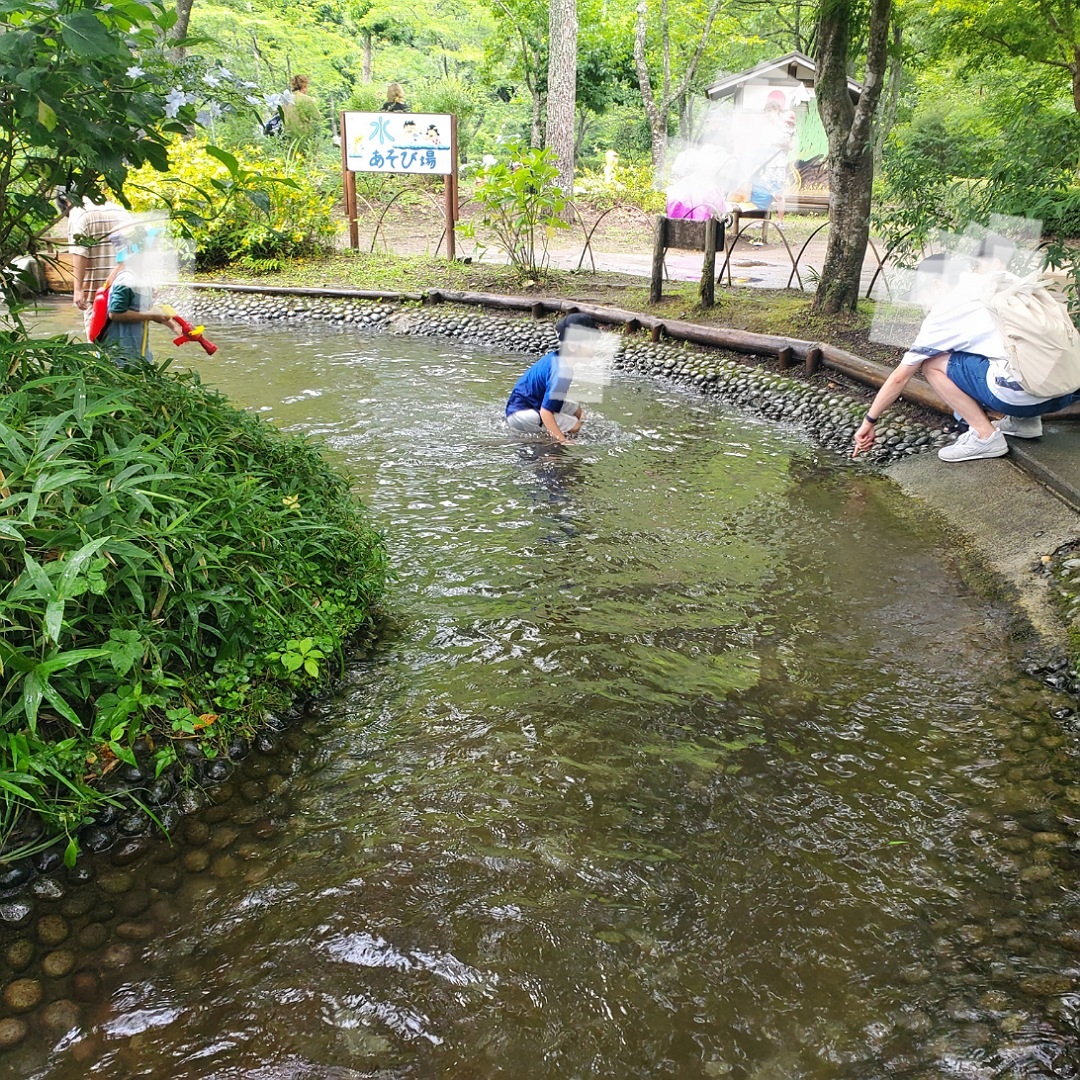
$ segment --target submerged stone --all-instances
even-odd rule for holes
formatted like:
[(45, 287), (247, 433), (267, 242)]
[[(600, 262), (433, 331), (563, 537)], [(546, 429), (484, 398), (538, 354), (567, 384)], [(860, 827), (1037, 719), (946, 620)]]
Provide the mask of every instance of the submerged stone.
[(29, 1027), (25, 1021), (19, 1018), (5, 1018), (0, 1021), (0, 1051), (10, 1050), (23, 1042), (29, 1033)]
[(41, 964), (43, 973), (49, 978), (57, 979), (68, 975), (75, 967), (77, 958), (75, 953), (69, 949), (59, 949), (44, 955)]
[(47, 915), (39, 919), (37, 925), (37, 939), (44, 946), (55, 946), (66, 940), (70, 932), (70, 928), (66, 920), (58, 915)]
[(73, 974), (71, 984), (73, 997), (81, 1001), (95, 1001), (101, 994), (101, 976), (94, 969), (83, 969)]
[(22, 972), (29, 966), (33, 959), (35, 952), (35, 946), (33, 942), (27, 939), (21, 939), (12, 943), (6, 951), (5, 958), (11, 969), (15, 972)]
[(18, 1013), (27, 1012), (37, 1007), (43, 998), (43, 987), (39, 980), (32, 978), (20, 978), (12, 982), (5, 987), (3, 998), (5, 1005), (14, 1012)]
[(40, 1017), (42, 1025), (53, 1032), (59, 1033), (66, 1032), (79, 1025), (79, 1008), (73, 1001), (66, 999), (61, 999), (51, 1003), (42, 1010)]

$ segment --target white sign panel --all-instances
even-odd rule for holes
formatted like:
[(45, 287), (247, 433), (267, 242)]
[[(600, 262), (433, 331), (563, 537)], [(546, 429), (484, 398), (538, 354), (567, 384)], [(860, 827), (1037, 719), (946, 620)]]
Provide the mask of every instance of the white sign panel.
[(437, 114), (344, 112), (343, 117), (343, 133), (346, 169), (352, 172), (383, 172), (408, 174), (449, 175), (455, 172), (452, 159), (451, 136), (452, 114)]

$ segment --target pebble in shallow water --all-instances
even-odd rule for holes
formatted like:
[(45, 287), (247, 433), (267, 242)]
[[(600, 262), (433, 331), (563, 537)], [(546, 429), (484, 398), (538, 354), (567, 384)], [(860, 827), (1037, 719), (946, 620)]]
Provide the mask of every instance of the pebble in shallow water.
[(76, 953), (69, 949), (58, 949), (45, 955), (42, 959), (41, 966), (43, 974), (48, 978), (57, 979), (68, 975), (75, 967), (77, 960)]
[(19, 1018), (5, 1018), (0, 1021), (0, 1051), (12, 1049), (24, 1041), (29, 1033), (29, 1027), (25, 1021)]
[(32, 978), (21, 978), (13, 981), (5, 987), (3, 995), (4, 1004), (13, 1012), (20, 1013), (30, 1011), (39, 1005), (43, 997), (43, 987), (39, 980)]
[(67, 939), (71, 930), (66, 920), (58, 915), (46, 915), (39, 919), (36, 928), (36, 935), (38, 940), (43, 946), (50, 947), (57, 946)]
[(79, 1025), (79, 1006), (74, 1002), (67, 999), (60, 999), (49, 1004), (42, 1010), (40, 1017), (42, 1025), (47, 1029), (55, 1033), (61, 1033), (69, 1031)]
[(134, 886), (135, 879), (132, 873), (118, 870), (105, 873), (99, 877), (98, 884), (103, 893), (113, 896), (117, 896), (127, 892)]
[(27, 939), (21, 939), (12, 943), (6, 951), (5, 958), (10, 968), (15, 972), (22, 972), (29, 966), (33, 959), (35, 952), (35, 947), (33, 942)]
[(99, 998), (102, 986), (101, 976), (95, 969), (85, 968), (72, 975), (71, 986), (72, 994), (75, 999), (81, 1001), (94, 1001)]
[(207, 851), (200, 849), (195, 849), (185, 853), (182, 859), (184, 868), (190, 873), (200, 873), (206, 870), (210, 862), (210, 855)]
[(187, 819), (182, 828), (183, 839), (190, 845), (196, 847), (207, 843), (211, 834), (210, 826), (204, 821), (196, 819)]
[(108, 938), (108, 931), (104, 924), (97, 922), (86, 924), (79, 932), (77, 940), (81, 948), (88, 950), (93, 950), (101, 947)]

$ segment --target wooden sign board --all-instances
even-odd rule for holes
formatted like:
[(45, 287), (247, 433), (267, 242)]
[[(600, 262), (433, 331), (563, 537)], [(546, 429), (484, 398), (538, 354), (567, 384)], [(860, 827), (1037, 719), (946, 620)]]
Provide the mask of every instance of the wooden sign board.
[(351, 246), (355, 249), (359, 247), (355, 178), (355, 172), (393, 173), (403, 175), (441, 175), (445, 178), (447, 256), (452, 260), (455, 256), (455, 228), (457, 200), (457, 159), (456, 116), (452, 114), (425, 114), (401, 112), (381, 112), (373, 113), (344, 111), (341, 115), (341, 143), (346, 212), (349, 221)]
[(450, 175), (456, 171), (453, 151), (454, 131), (454, 116), (447, 114), (378, 113), (343, 112), (342, 117), (342, 137), (345, 166), (348, 171), (405, 173), (427, 175)]

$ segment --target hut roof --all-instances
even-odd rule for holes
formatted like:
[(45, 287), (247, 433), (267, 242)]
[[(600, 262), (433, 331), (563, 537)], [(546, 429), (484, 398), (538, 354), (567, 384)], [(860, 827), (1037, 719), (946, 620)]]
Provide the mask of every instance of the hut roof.
[[(798, 51), (793, 51), (776, 59), (762, 62), (750, 69), (731, 75), (708, 86), (705, 92), (710, 99), (716, 100), (735, 95), (740, 88), (749, 82), (764, 82), (782, 85), (796, 82), (811, 90), (815, 85), (816, 65), (811, 58)], [(848, 77), (848, 84), (853, 100), (857, 99), (863, 85)]]

